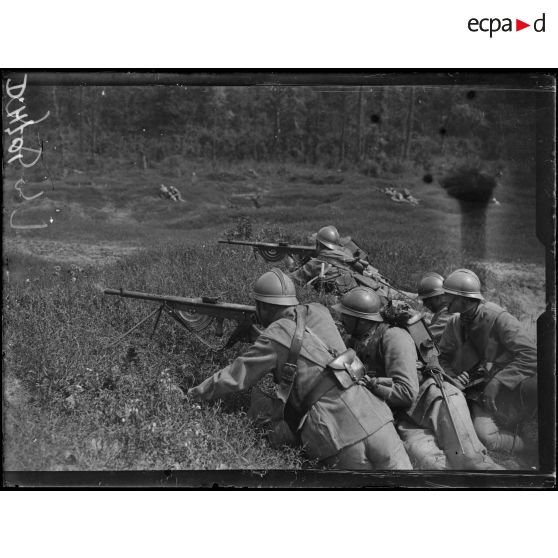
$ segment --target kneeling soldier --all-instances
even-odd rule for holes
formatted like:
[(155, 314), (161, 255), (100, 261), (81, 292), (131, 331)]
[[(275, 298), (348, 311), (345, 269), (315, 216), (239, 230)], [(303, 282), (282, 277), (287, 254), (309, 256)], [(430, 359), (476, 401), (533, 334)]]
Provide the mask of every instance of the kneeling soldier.
[(436, 343), (440, 341), (442, 334), (451, 315), (447, 309), (447, 305), (446, 296), (443, 289), (443, 283), (444, 279), (441, 275), (431, 272), (424, 275), (419, 284), (418, 289), (418, 298), (422, 300), (423, 304), (433, 315), (427, 323), (429, 329)]
[(446, 399), (433, 379), (428, 377), (420, 378), (417, 369), (417, 351), (414, 340), (406, 329), (386, 323), (381, 313), (382, 302), (373, 290), (359, 287), (346, 294), (334, 309), (340, 312), (344, 328), (349, 337), (347, 345), (355, 349), (371, 378), (364, 380), (371, 391), (389, 404), (396, 417), (397, 428), (415, 468), (424, 469), (501, 469), (487, 454), (486, 450), (475, 434), (466, 402), (461, 391), (448, 383), (443, 384)]
[(276, 397), (269, 406), (261, 405), (261, 398), (254, 400), (250, 414), (261, 422), (267, 422), (270, 441), (277, 447), (288, 440), (293, 433), (299, 435), (304, 449), (312, 457), (322, 461), (325, 466), (342, 469), (412, 469), (410, 461), (394, 427), (392, 413), (386, 404), (359, 383), (364, 374), (364, 368), (354, 352), (347, 350), (328, 310), (320, 304), (300, 305), (291, 279), (277, 268), (260, 276), (255, 284), (254, 293), (259, 321), (266, 328), (247, 352), (188, 392), (190, 396), (211, 400), (251, 387), (267, 374), (272, 372), (277, 388)]
[(534, 443), (521, 436), (520, 430), (527, 418), (534, 416), (537, 405), (537, 353), (533, 342), (529, 339), (518, 320), (498, 305), (485, 301), (481, 293), (481, 284), (477, 275), (468, 269), (459, 269), (449, 275), (444, 282), (444, 290), (448, 299), (448, 312), (456, 313), (450, 318), (440, 342), (440, 363), (446, 372), (457, 377), (465, 387), (478, 374), (482, 382), (480, 390), (469, 390), (473, 420), (478, 436), (489, 449), (497, 451), (517, 452), (534, 450)]

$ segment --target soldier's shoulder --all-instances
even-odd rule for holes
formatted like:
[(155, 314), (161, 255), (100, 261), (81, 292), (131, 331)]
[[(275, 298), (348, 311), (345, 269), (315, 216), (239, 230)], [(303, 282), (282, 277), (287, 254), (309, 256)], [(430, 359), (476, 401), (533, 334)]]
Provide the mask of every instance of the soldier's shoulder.
[(382, 336), (384, 343), (414, 344), (413, 340), (410, 334), (406, 329), (397, 326), (387, 327)]
[(290, 345), (290, 340), (295, 327), (293, 320), (286, 318), (280, 318), (272, 323), (263, 331), (258, 339), (266, 343), (275, 342), (283, 345), (285, 344)]
[(309, 313), (319, 314), (326, 315), (331, 317), (331, 315), (327, 307), (321, 303), (315, 302), (314, 302), (307, 304)]
[(480, 317), (482, 322), (485, 322), (497, 324), (501, 324), (516, 321), (516, 318), (511, 315), (506, 309), (494, 303), (490, 302), (486, 302), (481, 305), (481, 310)]
[(491, 313), (500, 314), (507, 311), (506, 309), (500, 306), (495, 303), (488, 301), (481, 305), (482, 310), (487, 313)]

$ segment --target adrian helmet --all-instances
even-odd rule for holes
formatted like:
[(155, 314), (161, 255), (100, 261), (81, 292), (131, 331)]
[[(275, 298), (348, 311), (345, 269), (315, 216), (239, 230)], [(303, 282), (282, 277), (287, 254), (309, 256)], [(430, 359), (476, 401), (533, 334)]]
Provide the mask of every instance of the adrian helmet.
[(444, 294), (443, 284), (445, 279), (439, 274), (434, 272), (429, 272), (423, 276), (419, 284), (418, 289), (418, 295), (421, 300)]
[(333, 306), (333, 309), (342, 314), (352, 316), (370, 321), (381, 322), (383, 321), (380, 311), (382, 307), (382, 302), (379, 296), (372, 289), (365, 287), (355, 287), (341, 298), (341, 302)]
[(255, 300), (266, 303), (283, 306), (294, 306), (299, 304), (296, 294), (295, 286), (291, 278), (277, 268), (272, 268), (272, 270), (261, 275), (254, 285), (254, 296)]
[(340, 236), (338, 230), (333, 226), (325, 226), (320, 229), (317, 234), (316, 241), (322, 244), (331, 249), (340, 248), (341, 244)]
[(443, 289), (445, 293), (473, 299), (484, 300), (484, 299), (480, 291), (481, 287), (480, 279), (478, 277), (473, 271), (466, 269), (458, 269), (450, 274), (443, 283)]

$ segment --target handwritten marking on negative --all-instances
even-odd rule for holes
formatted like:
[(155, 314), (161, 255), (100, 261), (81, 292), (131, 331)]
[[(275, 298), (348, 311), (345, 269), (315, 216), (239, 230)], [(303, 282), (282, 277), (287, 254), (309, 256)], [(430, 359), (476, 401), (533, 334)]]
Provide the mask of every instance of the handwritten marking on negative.
[[(25, 146), (24, 131), (30, 126), (36, 125), (48, 118), (50, 111), (38, 120), (29, 119), (26, 109), (24, 93), (27, 85), (27, 74), (24, 74), (22, 83), (13, 84), (11, 79), (6, 80), (6, 93), (9, 99), (6, 104), (5, 109), (9, 127), (4, 129), (10, 138), (15, 135), (10, 141), (8, 152), (14, 155), (8, 159), (8, 164), (18, 161), (24, 170), (33, 167), (39, 160), (42, 154), (42, 145), (37, 148)], [(43, 195), (43, 191), (31, 196), (24, 195), (23, 187), (25, 181), (22, 176), (16, 183), (14, 187), (25, 204), (38, 198)], [(14, 224), (14, 217), (21, 207), (17, 207), (10, 215), (10, 227), (17, 229), (35, 229), (49, 227), (44, 221), (40, 224), (30, 225), (20, 225)], [(34, 157), (33, 159), (29, 158), (26, 161), (26, 156)], [(50, 218), (51, 224), (54, 219)]]

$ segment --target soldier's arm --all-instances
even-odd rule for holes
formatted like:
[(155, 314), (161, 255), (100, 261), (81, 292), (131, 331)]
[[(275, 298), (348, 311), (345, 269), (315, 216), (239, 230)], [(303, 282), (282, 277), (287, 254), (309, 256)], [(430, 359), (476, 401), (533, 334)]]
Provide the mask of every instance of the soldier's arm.
[(448, 321), (451, 316), (447, 311), (441, 311), (438, 315), (434, 315), (429, 325), (429, 329), (436, 342), (439, 343), (446, 327)]
[[(537, 363), (537, 352), (534, 344), (529, 338), (518, 320), (506, 311), (499, 316), (494, 325), (494, 332), (498, 340), (513, 357), (511, 361), (495, 374), (494, 378), (507, 387), (512, 390), (526, 378), (536, 373)], [(497, 366), (497, 362), (493, 363)]]
[(277, 361), (277, 353), (272, 341), (264, 335), (260, 335), (253, 345), (242, 355), (236, 358), (231, 364), (217, 372), (197, 386), (189, 390), (188, 394), (201, 399), (210, 400), (219, 398), (227, 394), (244, 390), (254, 385), (266, 374), (275, 370)]
[(384, 334), (382, 341), (386, 374), (393, 380), (393, 387), (379, 385), (375, 388), (374, 393), (384, 399), (389, 406), (395, 408), (407, 408), (411, 406), (418, 396), (419, 388), (417, 369), (416, 365), (417, 355), (415, 345), (408, 332), (396, 327), (387, 330)]
[(438, 359), (441, 366), (446, 373), (452, 376), (457, 377), (463, 370), (453, 370), (453, 364), (458, 348), (458, 341), (455, 335), (455, 322), (458, 316), (456, 314), (449, 317), (439, 342), (439, 346), (440, 354)]
[(297, 284), (301, 286), (305, 285), (312, 279), (320, 274), (321, 268), (321, 262), (313, 258), (306, 263), (295, 271), (287, 275)]

